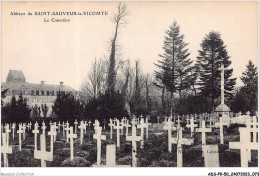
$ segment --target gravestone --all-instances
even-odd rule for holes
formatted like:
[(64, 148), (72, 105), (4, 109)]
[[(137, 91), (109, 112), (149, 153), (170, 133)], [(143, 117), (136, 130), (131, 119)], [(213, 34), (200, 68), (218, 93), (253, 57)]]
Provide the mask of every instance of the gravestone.
[(145, 147), (144, 146), (144, 129), (146, 126), (144, 124), (144, 120), (142, 117), (139, 125), (136, 125), (138, 126), (136, 127), (141, 129), (141, 148)]
[(219, 117), (219, 121), (220, 119), (219, 123), (214, 124), (217, 125), (215, 126), (220, 128), (220, 144), (224, 144), (224, 139), (223, 126), (226, 125), (227, 127), (228, 123), (224, 123), (223, 121), (223, 117)]
[(7, 154), (12, 154), (12, 146), (9, 146), (9, 141), (7, 139), (7, 135), (6, 133), (2, 133), (2, 140), (3, 146), (1, 146), (1, 153), (3, 153), (4, 163), (4, 167), (8, 167), (8, 158)]
[(86, 128), (88, 124), (87, 121), (84, 121), (84, 132), (86, 135), (86, 129), (88, 128)]
[(26, 125), (28, 132), (30, 130), (30, 126), (28, 122), (27, 127)]
[(101, 140), (106, 140), (106, 136), (104, 135), (102, 135), (102, 127), (99, 126), (99, 122), (97, 121), (95, 124), (94, 130), (95, 128), (95, 135), (94, 133), (93, 138), (97, 140), (97, 165), (100, 165), (101, 159)]
[(59, 120), (58, 125), (58, 133), (60, 133), (60, 129), (61, 125)]
[(25, 139), (26, 135), (26, 125), (24, 124), (22, 125), (23, 135), (23, 139)]
[(202, 145), (206, 145), (206, 134), (207, 132), (211, 132), (213, 130), (210, 128), (206, 128), (204, 119), (202, 122), (202, 127), (201, 128), (197, 128), (197, 132), (200, 132), (202, 135)]
[(219, 154), (218, 145), (203, 145), (202, 148), (204, 156), (204, 161), (205, 167), (220, 167), (219, 158)]
[(149, 125), (153, 125), (152, 124), (148, 122), (148, 117), (146, 117), (146, 121), (145, 121), (144, 125), (146, 129), (146, 139), (148, 139), (149, 135)]
[(128, 136), (128, 132), (130, 126), (131, 127), (130, 123), (129, 125), (129, 120), (126, 120), (125, 127), (126, 127), (126, 131), (125, 135)]
[(65, 129), (66, 125), (64, 124), (64, 120), (61, 126), (62, 126), (63, 133), (63, 137), (65, 137)]
[(109, 124), (108, 124), (110, 127), (110, 139), (112, 139), (113, 128), (114, 124), (112, 119), (110, 117), (109, 122)]
[(93, 121), (89, 120), (88, 124), (89, 126), (89, 130), (90, 128), (92, 122)]
[(69, 130), (70, 130), (68, 121), (67, 120), (65, 131), (66, 129), (66, 141), (69, 142), (68, 133), (69, 135)]
[(11, 131), (9, 124), (6, 124), (5, 129), (6, 136), (7, 140), (8, 143), (9, 141), (9, 134)]
[(31, 130), (32, 123), (30, 121), (29, 124), (29, 129)]
[(175, 138), (171, 138), (171, 144), (177, 144), (177, 167), (182, 167), (183, 165), (183, 150), (182, 145), (189, 145), (193, 144), (193, 139), (191, 139), (183, 138), (182, 131), (183, 128), (182, 127), (178, 127), (177, 130), (177, 137)]
[(126, 141), (132, 141), (132, 167), (136, 167), (137, 163), (136, 154), (137, 156), (137, 147), (136, 143), (139, 141), (141, 141), (141, 136), (137, 136), (136, 133), (136, 127), (135, 125), (136, 123), (134, 119), (132, 122), (132, 136), (128, 136), (127, 134), (126, 139)]
[(74, 158), (74, 151), (73, 138), (77, 138), (77, 134), (73, 134), (73, 127), (71, 126), (69, 130), (70, 134), (67, 135), (70, 140), (70, 144), (71, 156), (71, 160), (75, 159)]
[(114, 125), (114, 129), (118, 130), (117, 131), (117, 147), (120, 147), (120, 128), (122, 131), (123, 127), (122, 125), (121, 127), (119, 120), (117, 120), (116, 123), (116, 125)]
[(106, 145), (106, 165), (94, 165), (94, 167), (130, 167), (130, 165), (116, 165), (116, 148), (115, 144), (110, 144)]
[(229, 149), (240, 149), (241, 165), (241, 167), (248, 167), (248, 160), (249, 162), (248, 155), (248, 151), (254, 150), (258, 150), (258, 143), (256, 142), (251, 142), (250, 133), (249, 129), (246, 127), (247, 128), (241, 127), (239, 127), (240, 137), (240, 142), (229, 142)]
[(160, 123), (160, 118), (161, 117), (157, 116), (157, 123)]
[(50, 130), (48, 133), (49, 136), (50, 134), (50, 140), (51, 140), (50, 144), (50, 148), (51, 150), (49, 151), (53, 152), (53, 148), (54, 136), (58, 135), (57, 134), (56, 130), (55, 125), (51, 125)]
[(198, 125), (194, 123), (194, 117), (191, 117), (189, 120), (189, 124), (186, 124), (186, 127), (189, 127), (191, 130), (191, 137), (193, 137), (195, 131), (194, 131), (197, 126), (198, 128)]
[(77, 124), (78, 126), (77, 118), (74, 123), (75, 127), (75, 134), (77, 134)]
[(80, 142), (82, 145), (83, 141), (83, 136), (84, 138), (83, 131), (84, 127), (85, 127), (83, 122), (82, 120), (80, 126), (77, 127), (80, 129)]
[(52, 124), (52, 121), (50, 121), (49, 124), (50, 128)]
[(46, 144), (45, 135), (40, 135), (41, 150), (34, 150), (34, 158), (36, 159), (40, 159), (41, 161), (41, 167), (46, 167), (46, 161), (53, 161), (53, 151), (49, 152), (46, 151)]
[(171, 152), (172, 152), (172, 140), (171, 142), (172, 137), (173, 123), (173, 121), (172, 123), (169, 119), (165, 125), (164, 127), (163, 125), (163, 129), (167, 131), (168, 131), (168, 151)]
[[(249, 141), (252, 142), (258, 143), (257, 141), (258, 125), (256, 118), (256, 116), (253, 116), (252, 120), (250, 117), (246, 120), (246, 126), (248, 131)], [(247, 153), (248, 161), (251, 162), (251, 149), (247, 149)], [(252, 134), (252, 141), (251, 138), (251, 132)]]
[(14, 141), (14, 137), (15, 129), (16, 127), (14, 123), (12, 125), (12, 135)]
[(47, 127), (45, 126), (45, 122), (43, 121), (41, 129), (42, 129), (42, 135), (46, 136), (45, 135), (45, 131)]
[(21, 151), (21, 134), (23, 133), (22, 126), (23, 125), (19, 124), (19, 130), (18, 128), (17, 132), (19, 135), (19, 151)]
[(37, 121), (34, 125), (34, 130), (32, 132), (34, 135), (34, 143), (35, 141), (34, 146), (35, 146), (34, 150), (37, 150), (37, 134), (39, 133), (38, 126), (39, 128)]
[(105, 118), (103, 121), (103, 128), (105, 131), (107, 121), (106, 120)]

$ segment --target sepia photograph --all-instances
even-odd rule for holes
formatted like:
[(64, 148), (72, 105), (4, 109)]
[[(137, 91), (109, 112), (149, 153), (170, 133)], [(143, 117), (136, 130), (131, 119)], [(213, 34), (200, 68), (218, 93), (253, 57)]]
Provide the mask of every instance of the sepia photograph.
[[(182, 175), (191, 176), (195, 175), (191, 170), (197, 170), (197, 174), (208, 176), (259, 176), (258, 161), (258, 15), (258, 1), (97, 1), (1, 1), (1, 176), (38, 176), (51, 175), (51, 171), (56, 171), (55, 175), (95, 175), (104, 176), (116, 174), (131, 175), (136, 170), (146, 170), (137, 175), (178, 175), (177, 170), (182, 170)], [(86, 168), (96, 170), (86, 174)], [(43, 171), (39, 167), (49, 168)]]

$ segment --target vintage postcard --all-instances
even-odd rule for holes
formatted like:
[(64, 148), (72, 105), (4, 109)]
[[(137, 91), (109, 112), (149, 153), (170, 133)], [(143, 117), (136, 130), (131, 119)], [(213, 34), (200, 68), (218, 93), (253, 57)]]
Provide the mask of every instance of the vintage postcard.
[(259, 176), (258, 161), (258, 6), (258, 1), (101, 1), (1, 1), (1, 176), (135, 176)]

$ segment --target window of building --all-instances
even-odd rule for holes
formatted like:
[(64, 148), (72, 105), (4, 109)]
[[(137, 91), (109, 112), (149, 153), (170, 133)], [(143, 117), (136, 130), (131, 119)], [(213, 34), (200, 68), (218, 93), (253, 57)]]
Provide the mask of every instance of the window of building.
[(41, 94), (42, 95), (44, 95), (44, 91), (42, 89)]
[(32, 89), (31, 91), (31, 95), (34, 95), (34, 91)]
[(48, 90), (47, 93), (48, 97), (50, 93), (49, 92)]
[(52, 91), (52, 95), (54, 96), (54, 91)]
[(36, 95), (39, 95), (39, 90), (36, 90)]

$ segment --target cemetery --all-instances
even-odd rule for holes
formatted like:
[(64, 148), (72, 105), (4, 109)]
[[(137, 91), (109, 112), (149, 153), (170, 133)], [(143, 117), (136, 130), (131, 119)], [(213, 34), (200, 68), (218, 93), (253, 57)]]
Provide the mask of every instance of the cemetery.
[(184, 115), (158, 116), (156, 122), (147, 114), (145, 118), (143, 115), (128, 117), (116, 117), (102, 120), (94, 119), (75, 120), (41, 119), (15, 123), (5, 123), (1, 125), (1, 166), (4, 167), (258, 167), (258, 112), (252, 113), (248, 111), (244, 115), (240, 112), (235, 114), (231, 112), (229, 107), (225, 103), (224, 73), (225, 69), (223, 64), (220, 69), (221, 73), (220, 102), (213, 113), (189, 114)]
[[(1, 155), (2, 161), (1, 167), (258, 167), (258, 143), (257, 139), (258, 129), (258, 122), (256, 116), (250, 116), (250, 112), (247, 115), (236, 114), (234, 117), (218, 117), (217, 114), (187, 115), (173, 117), (168, 117), (164, 120), (159, 120), (159, 123), (150, 124), (148, 118), (144, 119), (143, 115), (127, 120), (126, 118), (110, 120), (108, 125), (103, 124), (96, 120), (93, 124), (82, 121), (67, 122), (66, 126), (58, 128), (55, 122), (36, 122), (20, 123), (19, 125), (11, 124), (3, 124), (2, 135)], [(246, 124), (231, 123), (232, 120), (240, 119), (241, 116), (245, 117)], [(153, 133), (154, 127), (159, 126), (163, 125), (157, 133)], [(33, 125), (31, 128), (26, 125)]]
[[(62, 27), (57, 24), (52, 30), (38, 31), (42, 27), (40, 22), (25, 26), (21, 22), (17, 27), (28, 29), (18, 33), (30, 34), (37, 31), (37, 37), (32, 37), (26, 40), (11, 30), (10, 35), (14, 38), (5, 37), (6, 48), (12, 48), (12, 53), (4, 52), (6, 60), (3, 64), (15, 63), (26, 72), (33, 83), (28, 81), (21, 70), (10, 70), (1, 88), (1, 167), (7, 168), (12, 167), (89, 167), (97, 168), (112, 167), (124, 168), (139, 167), (202, 167), (258, 167), (258, 70), (254, 63), (256, 59), (253, 50), (256, 42), (248, 20), (242, 25), (243, 18), (235, 11), (235, 18), (226, 18), (227, 14), (214, 15), (215, 4), (203, 6), (201, 2), (189, 9), (183, 2), (161, 2), (161, 11), (151, 2), (141, 2), (142, 6), (136, 6), (132, 3), (115, 2), (116, 6), (108, 6), (102, 5), (103, 10), (109, 9), (105, 15), (88, 16), (82, 15), (69, 16), (71, 22)], [(88, 3), (79, 3), (81, 2), (63, 7), (86, 10)], [(14, 41), (22, 39), (23, 48), (19, 53), (12, 45), (8, 47)], [(230, 7), (225, 3), (217, 2), (220, 9)], [(143, 13), (143, 7), (148, 8), (150, 13)], [(25, 10), (28, 3), (20, 3)], [(6, 12), (4, 14), (8, 21), (10, 13)], [(241, 30), (240, 26), (246, 26), (246, 32)], [(3, 25), (5, 32), (10, 30), (4, 28), (12, 23)], [(102, 44), (106, 40), (109, 50)], [(26, 51), (35, 55), (22, 55)], [(238, 20), (239, 18), (239, 30), (235, 28)], [(50, 4), (45, 9), (56, 7)], [(255, 6), (251, 5), (246, 6), (249, 10)], [(239, 3), (237, 11), (242, 11)], [(46, 73), (40, 70), (47, 67)], [(245, 34), (251, 34), (245, 40)], [(124, 44), (121, 50), (120, 41)], [(7, 65), (2, 68), (13, 68)], [(11, 58), (19, 58), (18, 62)], [(59, 79), (63, 81), (55, 85)], [(129, 25), (127, 19), (130, 15), (130, 20)], [(193, 2), (188, 5), (193, 5), (198, 2)], [(45, 78), (51, 81), (45, 83)], [(182, 8), (175, 11), (177, 6)], [(132, 17), (128, 10), (132, 10)], [(140, 62), (139, 57), (145, 62)], [(102, 7), (98, 3), (96, 7)], [(49, 44), (50, 38), (53, 44)], [(142, 69), (141, 64), (146, 65)], [(221, 29), (221, 33), (216, 31)]]

